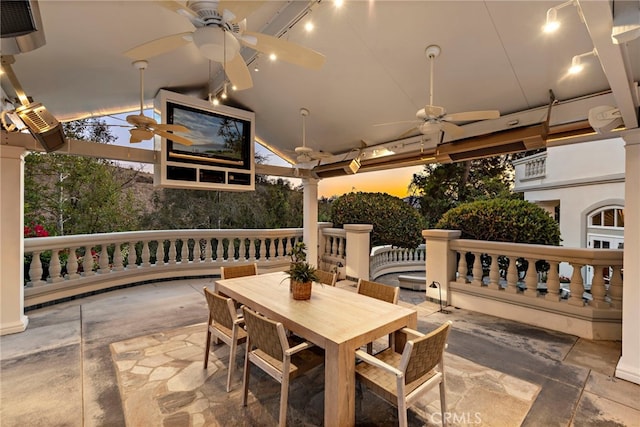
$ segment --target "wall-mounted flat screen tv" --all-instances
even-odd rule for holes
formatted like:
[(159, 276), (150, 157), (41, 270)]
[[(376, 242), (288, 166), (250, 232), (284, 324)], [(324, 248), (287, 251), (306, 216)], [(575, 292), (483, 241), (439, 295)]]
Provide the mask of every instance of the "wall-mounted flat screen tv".
[(247, 170), (251, 168), (251, 156), (253, 140), (252, 135), (252, 122), (250, 118), (243, 118), (216, 112), (166, 100), (166, 123), (185, 125), (191, 132), (178, 134), (194, 142), (190, 147), (167, 139), (167, 161), (242, 169)]

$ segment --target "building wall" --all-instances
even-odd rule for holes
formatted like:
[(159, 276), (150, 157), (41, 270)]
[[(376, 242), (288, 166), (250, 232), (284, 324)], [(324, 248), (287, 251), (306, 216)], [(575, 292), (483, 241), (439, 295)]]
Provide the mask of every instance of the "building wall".
[(516, 176), (515, 191), (524, 193), (524, 199), (541, 205), (549, 211), (551, 206), (560, 205), (560, 228), (563, 247), (586, 247), (586, 237), (587, 215), (594, 210), (607, 205), (624, 205), (624, 179), (625, 157), (624, 141), (620, 138), (613, 139), (552, 147), (547, 149), (544, 173), (542, 177), (526, 180), (524, 172), (527, 158), (514, 162)]

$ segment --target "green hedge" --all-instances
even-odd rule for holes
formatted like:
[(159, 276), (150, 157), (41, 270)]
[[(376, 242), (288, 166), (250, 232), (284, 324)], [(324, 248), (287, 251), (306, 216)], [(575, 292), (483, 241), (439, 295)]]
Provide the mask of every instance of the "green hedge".
[(458, 230), (462, 232), (462, 238), (469, 239), (518, 243), (553, 245), (558, 246), (561, 240), (559, 227), (555, 220), (543, 209), (532, 203), (523, 200), (503, 199), (494, 199), (490, 200), (481, 200), (463, 204), (446, 212), (434, 228)]
[(342, 195), (331, 204), (331, 220), (335, 227), (339, 228), (346, 224), (372, 224), (371, 246), (386, 245), (392, 245), (397, 247), (414, 248), (423, 242), (421, 232), (423, 228), (423, 220), (419, 213), (400, 198), (383, 193), (352, 192)]

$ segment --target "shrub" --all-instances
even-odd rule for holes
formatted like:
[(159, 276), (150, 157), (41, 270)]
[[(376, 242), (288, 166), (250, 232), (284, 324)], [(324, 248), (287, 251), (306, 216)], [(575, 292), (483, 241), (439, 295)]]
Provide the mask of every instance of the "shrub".
[(491, 200), (481, 200), (463, 204), (446, 212), (437, 224), (435, 228), (461, 230), (462, 238), (480, 240), (535, 244), (554, 245), (560, 245), (560, 232), (558, 224), (549, 215), (545, 210), (532, 203), (523, 200), (503, 199), (493, 199)]
[(351, 192), (338, 197), (331, 205), (331, 220), (335, 227), (341, 227), (345, 224), (373, 224), (370, 242), (372, 246), (385, 245), (390, 245), (407, 248), (414, 248), (423, 242), (421, 231), (423, 227), (423, 221), (419, 213), (400, 198), (383, 193)]

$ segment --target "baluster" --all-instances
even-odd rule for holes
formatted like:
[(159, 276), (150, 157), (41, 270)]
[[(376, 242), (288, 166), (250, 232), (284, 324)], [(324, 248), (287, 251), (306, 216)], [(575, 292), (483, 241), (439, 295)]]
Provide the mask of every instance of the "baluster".
[(109, 263), (108, 248), (107, 244), (102, 244), (101, 247), (101, 251), (99, 257), (99, 270), (97, 270), (101, 273), (108, 273), (110, 272)]
[(131, 240), (128, 244), (128, 250), (127, 265), (126, 269), (128, 270), (130, 269), (134, 269), (138, 268), (137, 263), (136, 242), (132, 241)]
[[(222, 263), (225, 261), (224, 256), (224, 247), (223, 240), (221, 239), (217, 239), (216, 250), (216, 260), (218, 263)], [(229, 244), (230, 244), (231, 247), (231, 241)]]
[(189, 249), (188, 247), (189, 239), (181, 239), (182, 243), (181, 254), (181, 259), (180, 264), (185, 264), (189, 263)]
[(338, 239), (338, 250), (336, 255), (340, 257), (344, 256), (345, 254), (345, 250), (346, 238), (340, 237)]
[(117, 242), (116, 242), (114, 246), (113, 265), (112, 270), (115, 271), (122, 271), (124, 270), (123, 259), (121, 249), (121, 244)]
[(173, 265), (171, 264), (176, 264), (177, 253), (176, 244), (177, 240), (168, 240), (169, 244), (168, 257), (168, 264)]
[(500, 284), (500, 278), (498, 258), (498, 254), (490, 254), (491, 258), (490, 270), (489, 275), (489, 289), (499, 290), (501, 289)]
[(42, 264), (40, 257), (41, 251), (36, 251), (32, 253), (32, 260), (30, 265), (29, 274), (30, 281), (28, 283), (29, 285), (34, 286), (38, 286), (46, 284), (46, 281), (42, 280), (43, 271)]
[(526, 258), (528, 265), (525, 277), (525, 284), (526, 288), (523, 294), (530, 297), (537, 297), (538, 278), (536, 269), (535, 260), (530, 258)]
[[(206, 238), (208, 239), (204, 239), (204, 262), (213, 262), (213, 252), (214, 254), (213, 247), (213, 242), (214, 240), (210, 238)], [(217, 238), (215, 241), (217, 242)]]
[(337, 239), (336, 237), (332, 237), (331, 240), (331, 246), (329, 252), (331, 256), (333, 256), (337, 254)]
[(149, 242), (148, 240), (144, 240), (141, 255), (141, 262), (140, 266), (143, 267), (148, 267), (152, 264), (150, 264), (151, 255), (149, 247)]
[(38, 286), (46, 284), (46, 281), (42, 280), (43, 271), (42, 264), (40, 257), (41, 251), (36, 251), (32, 253), (32, 260), (30, 265), (29, 274), (30, 281), (28, 283), (29, 285), (34, 286)]
[(568, 304), (576, 306), (584, 306), (583, 296), (584, 288), (583, 280), (582, 275), (580, 270), (583, 266), (583, 264), (579, 264), (571, 263), (573, 270), (571, 278), (570, 287), (570, 296), (568, 302)]
[(67, 264), (67, 276), (66, 274), (67, 279), (76, 279), (80, 277), (78, 273), (78, 262), (76, 253), (77, 247), (71, 247), (69, 253)]
[(59, 256), (59, 251), (55, 249), (52, 250), (51, 259), (49, 265), (49, 276), (47, 279), (47, 283), (56, 283), (62, 281), (63, 279), (60, 274), (61, 272), (61, 266)]
[(264, 237), (260, 242), (260, 258), (264, 261), (271, 260), (273, 256), (272, 253), (274, 252), (275, 240), (276, 239), (271, 239), (271, 243), (269, 247), (269, 253), (267, 253), (267, 249), (266, 240)]
[(518, 275), (516, 263), (517, 261), (517, 257), (509, 257), (509, 263), (507, 271), (507, 287), (505, 290), (506, 292), (516, 294), (518, 291), (517, 283), (518, 285)]
[(468, 267), (466, 260), (466, 253), (464, 252), (458, 252), (460, 257), (458, 265), (458, 273), (457, 282), (462, 283), (468, 283), (467, 277), (467, 273)]
[(249, 243), (248, 251), (249, 255), (249, 260), (251, 261), (255, 261), (256, 259), (255, 241), (252, 239), (248, 239)]
[(612, 268), (613, 272), (610, 278), (609, 290), (609, 294), (611, 299), (611, 308), (622, 309), (623, 286), (623, 282), (621, 272), (621, 266), (613, 266)]
[(611, 306), (605, 299), (606, 292), (603, 271), (603, 269), (608, 268), (608, 266), (598, 265), (593, 265), (594, 271), (592, 280), (591, 289), (591, 294), (593, 298), (590, 305), (597, 308), (607, 308)]
[(473, 252), (474, 259), (472, 271), (473, 277), (471, 284), (474, 286), (482, 286), (483, 282), (483, 274), (481, 258), (481, 253), (477, 252)]
[(83, 276), (86, 277), (95, 275), (94, 268), (94, 261), (93, 254), (91, 246), (85, 246), (85, 252), (83, 260)]
[(560, 290), (560, 286), (558, 264), (560, 264), (556, 261), (549, 261), (549, 269), (547, 275), (547, 293), (545, 296), (545, 300), (555, 301), (559, 301), (561, 297)]

